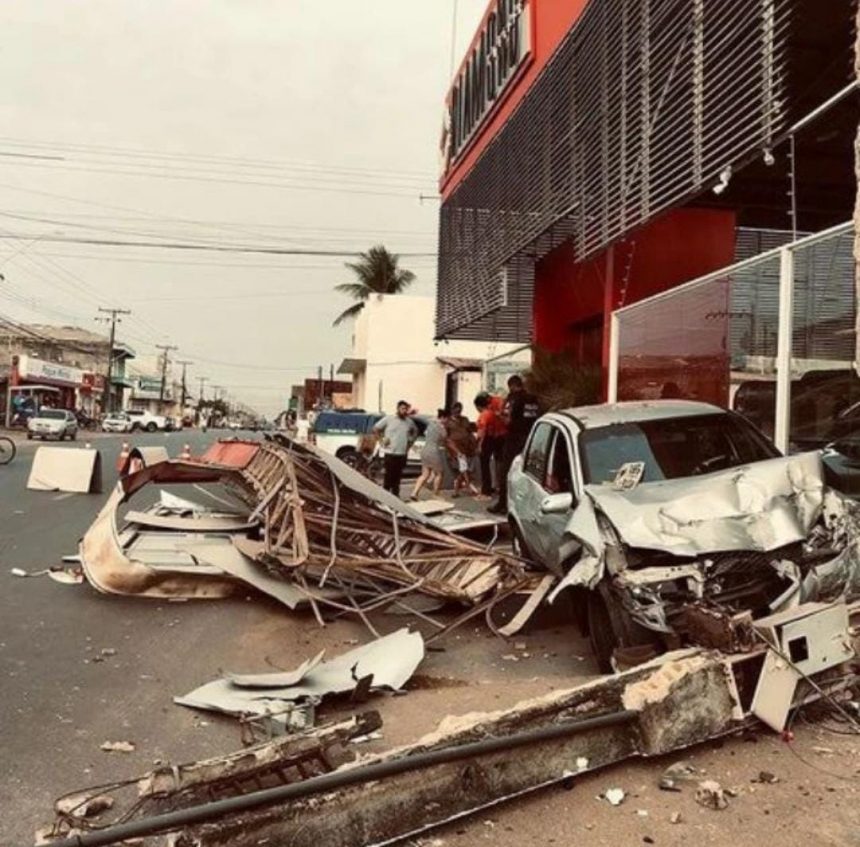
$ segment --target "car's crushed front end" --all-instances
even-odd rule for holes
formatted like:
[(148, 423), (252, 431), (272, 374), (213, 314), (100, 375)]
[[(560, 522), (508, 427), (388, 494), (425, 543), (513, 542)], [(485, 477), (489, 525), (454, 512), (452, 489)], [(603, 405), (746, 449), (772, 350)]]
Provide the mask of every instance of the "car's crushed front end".
[(703, 627), (725, 632), (725, 621), (754, 619), (807, 602), (860, 596), (860, 506), (825, 486), (819, 454), (813, 453), (779, 458), (698, 477), (641, 484), (629, 490), (618, 490), (609, 485), (590, 485), (567, 529), (583, 544), (583, 555), (562, 581), (560, 588), (575, 585), (593, 588), (602, 580), (634, 621), (648, 630), (667, 635), (691, 636), (701, 644)]

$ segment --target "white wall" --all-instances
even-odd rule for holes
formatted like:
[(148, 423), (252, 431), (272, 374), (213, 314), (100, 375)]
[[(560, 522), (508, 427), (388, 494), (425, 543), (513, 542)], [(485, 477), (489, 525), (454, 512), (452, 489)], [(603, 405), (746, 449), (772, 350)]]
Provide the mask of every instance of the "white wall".
[[(445, 403), (446, 374), (451, 370), (438, 362), (438, 358), (463, 358), (485, 360), (514, 349), (517, 345), (469, 341), (434, 342), (435, 322), (435, 300), (431, 297), (415, 297), (404, 295), (376, 295), (369, 300), (355, 322), (352, 357), (366, 360), (366, 370), (354, 377), (354, 401), (356, 405), (369, 411), (379, 411), (379, 394), (382, 390), (382, 412), (393, 412), (399, 399), (406, 400), (423, 413), (433, 413)], [(475, 394), (480, 390), (481, 374), (461, 373), (458, 377), (459, 384), (458, 393), (468, 412)]]

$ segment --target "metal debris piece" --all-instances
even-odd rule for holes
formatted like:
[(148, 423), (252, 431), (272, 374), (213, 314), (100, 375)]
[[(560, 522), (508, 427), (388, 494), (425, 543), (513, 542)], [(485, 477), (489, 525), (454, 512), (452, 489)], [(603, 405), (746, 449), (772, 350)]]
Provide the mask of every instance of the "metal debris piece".
[(45, 491), (57, 491), (73, 493), (100, 493), (102, 489), (102, 475), (100, 451), (90, 448), (39, 446), (34, 456), (27, 484), (28, 490)]
[(328, 661), (322, 661), (322, 654), (305, 663), (293, 673), (282, 673), (247, 675), (228, 674), (223, 678), (206, 684), (184, 696), (174, 698), (175, 703), (193, 708), (207, 709), (230, 714), (269, 716), (283, 712), (287, 703), (307, 700), (318, 701), (325, 697), (354, 691), (362, 680), (369, 678), (372, 689), (399, 690), (405, 685), (425, 656), (422, 635), (401, 630), (357, 648)]
[[(398, 606), (433, 624), (441, 633), (490, 608), (501, 599), (521, 594), (526, 598), (541, 583), (541, 575), (530, 574), (522, 561), (457, 534), (446, 530), (333, 457), (311, 447), (280, 438), (263, 442), (228, 442), (200, 460), (160, 462), (122, 479), (84, 538), (80, 549), (85, 575), (96, 588), (105, 592), (160, 597), (216, 598), (228, 595), (243, 581), (274, 594), (274, 579), (289, 587), (289, 606), (294, 607), (300, 594), (322, 624), (324, 612), (358, 615), (376, 636), (368, 612)], [(190, 528), (212, 527), (212, 512), (160, 497), (156, 512), (130, 514), (137, 522), (121, 533), (116, 526), (118, 508), (148, 484), (221, 483), (249, 510), (240, 530), (234, 518), (216, 521), (218, 527), (253, 564), (240, 574), (208, 571), (193, 556), (191, 550), (165, 549), (163, 562), (141, 552), (142, 524), (159, 523), (159, 529), (179, 535)], [(471, 607), (460, 619), (446, 626), (409, 604), (411, 594)], [(156, 536), (169, 547), (170, 536)]]

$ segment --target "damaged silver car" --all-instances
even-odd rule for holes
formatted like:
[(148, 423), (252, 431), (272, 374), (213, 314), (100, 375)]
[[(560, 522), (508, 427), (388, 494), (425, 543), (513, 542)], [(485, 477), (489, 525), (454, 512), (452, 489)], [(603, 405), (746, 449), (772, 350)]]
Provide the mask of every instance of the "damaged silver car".
[(860, 594), (860, 518), (857, 505), (826, 486), (818, 452), (783, 457), (768, 439), (742, 417), (709, 404), (674, 400), (583, 407), (545, 415), (535, 424), (523, 454), (516, 459), (508, 476), (509, 518), (518, 552), (555, 573), (560, 579), (549, 599), (570, 591), (577, 616), (587, 630), (602, 670), (609, 671), (618, 648), (677, 646), (682, 640), (738, 649), (751, 620), (806, 602)]

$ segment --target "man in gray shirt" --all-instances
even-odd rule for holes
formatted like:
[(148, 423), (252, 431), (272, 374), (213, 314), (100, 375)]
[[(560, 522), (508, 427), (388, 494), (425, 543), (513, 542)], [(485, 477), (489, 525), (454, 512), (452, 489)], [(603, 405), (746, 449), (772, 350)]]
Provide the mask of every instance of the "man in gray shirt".
[(398, 401), (396, 415), (388, 415), (375, 424), (373, 432), (381, 440), (385, 450), (384, 463), (384, 477), (383, 488), (399, 498), (403, 471), (406, 465), (408, 452), (418, 435), (418, 430), (414, 421), (408, 416), (410, 405), (405, 401)]

